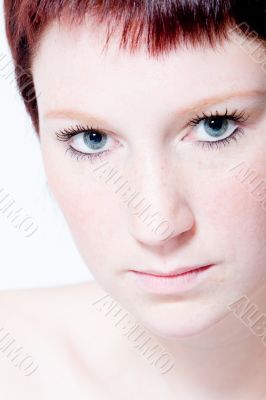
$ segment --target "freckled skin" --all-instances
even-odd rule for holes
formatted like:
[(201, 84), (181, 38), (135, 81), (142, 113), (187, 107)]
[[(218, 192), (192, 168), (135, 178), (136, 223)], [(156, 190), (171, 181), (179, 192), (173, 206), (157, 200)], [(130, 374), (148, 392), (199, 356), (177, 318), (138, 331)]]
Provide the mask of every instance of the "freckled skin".
[[(79, 251), (99, 285), (123, 305), (156, 337), (182, 361), (175, 372), (186, 381), (190, 373), (199, 373), (207, 392), (197, 393), (197, 399), (213, 398), (207, 383), (216, 382), (222, 400), (226, 392), (227, 373), (217, 373), (219, 361), (229, 374), (237, 379), (244, 345), (233, 352), (229, 345), (213, 358), (201, 355), (201, 359), (210, 360), (201, 368), (193, 362), (198, 355), (186, 351), (180, 344), (211, 343), (219, 345), (224, 337), (220, 332), (232, 332), (232, 337), (245, 337), (247, 330), (240, 328), (240, 323), (230, 316), (227, 306), (244, 294), (251, 297), (264, 287), (266, 276), (266, 212), (237, 181), (230, 170), (242, 161), (266, 178), (266, 124), (265, 97), (239, 97), (193, 110), (195, 104), (200, 100), (229, 93), (266, 89), (266, 76), (262, 69), (232, 41), (225, 42), (219, 49), (202, 48), (185, 50), (180, 48), (163, 59), (151, 59), (142, 49), (134, 55), (118, 50), (116, 40), (111, 41), (107, 52), (102, 54), (103, 36), (86, 25), (71, 29), (54, 23), (45, 33), (33, 64), (33, 72), (36, 91), (43, 93), (38, 99), (40, 123), (40, 141), (48, 182), (69, 226)], [(139, 191), (147, 204), (151, 203), (153, 212), (158, 211), (176, 232), (162, 242), (122, 201), (113, 184), (98, 179), (93, 171), (102, 161), (77, 160), (65, 152), (67, 144), (56, 140), (55, 132), (79, 124), (80, 120), (60, 119), (48, 119), (44, 114), (53, 109), (76, 109), (100, 116), (105, 120), (100, 129), (112, 133), (109, 144), (110, 152), (105, 158), (128, 182), (133, 191)], [(164, 269), (170, 266), (205, 265), (210, 263), (218, 264), (208, 278), (191, 291), (166, 298), (151, 296), (139, 289), (126, 271), (135, 267), (144, 270), (150, 268)], [(210, 112), (245, 111), (250, 118), (240, 126), (246, 133), (225, 146), (208, 150), (196, 144), (199, 139), (199, 127), (187, 126), (189, 116), (182, 110), (188, 108), (191, 118)], [(255, 393), (261, 393), (262, 385), (251, 372), (239, 399), (250, 400)], [(178, 383), (178, 387), (185, 396), (193, 398), (193, 388), (189, 393), (185, 384)], [(255, 298), (262, 307), (265, 302), (265, 294)], [(249, 345), (251, 359), (256, 354)], [(179, 114), (174, 121), (173, 114), (177, 109)], [(222, 321), (229, 323), (226, 331)]]

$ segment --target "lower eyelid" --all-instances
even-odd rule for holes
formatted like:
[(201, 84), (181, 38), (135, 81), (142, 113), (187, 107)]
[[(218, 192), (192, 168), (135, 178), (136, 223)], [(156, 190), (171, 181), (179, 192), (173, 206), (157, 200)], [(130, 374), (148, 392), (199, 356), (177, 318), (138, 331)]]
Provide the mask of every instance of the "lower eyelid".
[[(200, 146), (203, 148), (206, 147), (209, 149), (218, 149), (222, 146), (226, 146), (228, 144), (233, 140), (236, 142), (238, 141), (238, 136), (241, 135), (245, 134), (245, 132), (243, 128), (237, 127), (236, 129), (231, 135), (224, 139), (213, 141), (197, 141), (193, 142), (193, 145)], [(107, 150), (101, 151), (94, 153), (83, 153), (79, 151), (74, 148), (69, 144), (68, 148), (67, 148), (65, 153), (71, 152), (71, 157), (76, 157), (77, 160), (83, 159), (87, 159), (91, 162), (94, 163), (93, 162), (103, 158), (109, 153), (111, 152), (111, 150)]]
[(92, 153), (84, 153), (80, 152), (72, 147), (73, 146), (69, 146), (66, 150), (66, 152), (64, 153), (70, 152), (71, 157), (76, 157), (77, 161), (85, 159), (87, 159), (91, 162), (93, 163), (93, 162), (103, 158), (108, 154), (104, 154), (110, 152), (110, 150), (102, 151), (104, 152)]
[(238, 127), (231, 135), (224, 139), (219, 140), (215, 141), (202, 141), (194, 142), (193, 145), (200, 146), (203, 148), (207, 148), (210, 150), (217, 150), (230, 144), (232, 140), (233, 141), (238, 142), (239, 138), (239, 136), (245, 135), (246, 131), (242, 128)]

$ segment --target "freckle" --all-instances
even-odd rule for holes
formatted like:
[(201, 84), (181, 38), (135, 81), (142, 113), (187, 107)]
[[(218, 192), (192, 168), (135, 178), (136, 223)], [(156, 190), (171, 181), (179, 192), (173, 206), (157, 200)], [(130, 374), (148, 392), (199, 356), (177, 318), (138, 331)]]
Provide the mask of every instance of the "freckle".
[(220, 283), (220, 282), (224, 282), (225, 280), (225, 276), (211, 276), (209, 280), (213, 282)]

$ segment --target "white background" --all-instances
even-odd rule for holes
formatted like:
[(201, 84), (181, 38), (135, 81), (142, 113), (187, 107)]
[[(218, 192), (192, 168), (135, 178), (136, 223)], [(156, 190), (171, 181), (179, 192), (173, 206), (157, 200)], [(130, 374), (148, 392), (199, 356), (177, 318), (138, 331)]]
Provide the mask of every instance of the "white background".
[[(79, 255), (65, 221), (58, 206), (50, 195), (45, 174), (38, 140), (31, 124), (30, 119), (20, 98), (14, 82), (13, 66), (5, 34), (3, 12), (3, 0), (0, 0), (0, 187), (5, 194), (9, 194), (11, 199), (15, 200), (14, 210), (22, 207), (27, 214), (33, 218), (39, 228), (32, 237), (26, 238), (24, 233), (15, 228), (8, 218), (0, 211), (0, 290), (9, 289), (54, 286), (85, 281), (93, 279), (87, 267)], [(7, 55), (1, 62), (1, 55)], [(0, 202), (3, 197), (0, 192)]]

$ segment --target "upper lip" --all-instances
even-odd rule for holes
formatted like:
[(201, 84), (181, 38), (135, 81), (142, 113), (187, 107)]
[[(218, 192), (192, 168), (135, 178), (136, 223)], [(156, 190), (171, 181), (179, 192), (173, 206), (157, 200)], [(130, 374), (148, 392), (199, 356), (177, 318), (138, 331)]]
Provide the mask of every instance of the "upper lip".
[(210, 266), (213, 264), (206, 264), (204, 265), (197, 265), (193, 266), (181, 267), (174, 269), (168, 272), (163, 271), (163, 272), (148, 269), (144, 271), (140, 270), (131, 270), (131, 271), (158, 276), (173, 276), (181, 274), (201, 268)]

